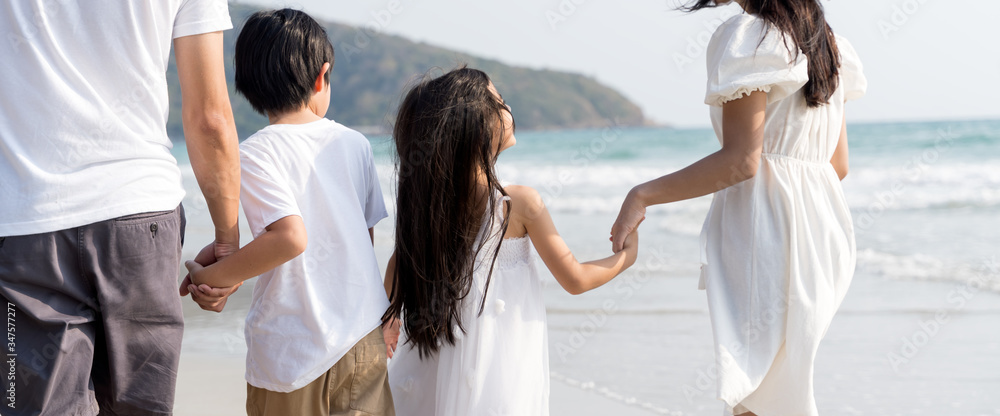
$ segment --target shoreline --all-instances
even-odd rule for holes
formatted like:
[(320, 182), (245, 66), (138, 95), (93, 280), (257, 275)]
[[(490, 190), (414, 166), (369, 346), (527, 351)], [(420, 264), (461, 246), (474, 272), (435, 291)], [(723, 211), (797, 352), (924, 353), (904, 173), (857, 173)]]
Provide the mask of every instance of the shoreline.
[[(1000, 320), (1000, 293), (985, 289), (974, 292), (959, 305), (951, 292), (963, 287), (955, 282), (909, 281), (862, 274), (857, 276), (821, 347), (816, 361), (815, 394), (822, 413), (859, 415), (926, 414), (994, 414), (1000, 403), (990, 393), (1000, 389), (1000, 378), (993, 370), (1000, 367), (1000, 333), (986, 330)], [(627, 306), (650, 303), (640, 296), (622, 301), (625, 308), (609, 316), (573, 355), (561, 357), (558, 348), (571, 343), (581, 324), (588, 322), (595, 305), (611, 298), (608, 291), (581, 299), (574, 309), (549, 314), (550, 360), (550, 413), (554, 416), (609, 414), (628, 416), (717, 414), (724, 405), (714, 398), (712, 335), (703, 292), (692, 289), (693, 281), (667, 278), (649, 281), (643, 291), (670, 307), (636, 311)], [(200, 313), (190, 317), (180, 364), (175, 413), (186, 416), (224, 416), (245, 414), (244, 347), (235, 325), (221, 326), (244, 316), (246, 312), (235, 307), (221, 315)], [(937, 321), (944, 310), (947, 320)]]

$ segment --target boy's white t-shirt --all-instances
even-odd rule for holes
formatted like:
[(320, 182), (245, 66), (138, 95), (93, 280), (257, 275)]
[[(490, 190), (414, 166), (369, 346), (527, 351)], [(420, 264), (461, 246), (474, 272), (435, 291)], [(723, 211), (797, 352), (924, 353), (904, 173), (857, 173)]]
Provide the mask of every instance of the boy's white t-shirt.
[(256, 283), (245, 329), (248, 348), (246, 379), (253, 386), (277, 392), (288, 392), (301, 388), (327, 371), (367, 334), (378, 327), (389, 304), (368, 230), (387, 215), (370, 144), (363, 135), (331, 120), (324, 119), (302, 125), (271, 125), (259, 131), (241, 144), (242, 185), (241, 202), (254, 237), (260, 236), (268, 225), (282, 218), (293, 215), (302, 216), (309, 242), (304, 253), (259, 277)]
[(7, 0), (0, 2), (0, 74), (4, 82), (0, 92), (0, 236), (28, 235), (66, 229), (137, 213), (175, 209), (185, 196), (181, 172), (170, 150), (172, 145), (166, 131), (169, 104), (166, 74), (172, 39), (233, 28), (225, 0), (81, 1)]

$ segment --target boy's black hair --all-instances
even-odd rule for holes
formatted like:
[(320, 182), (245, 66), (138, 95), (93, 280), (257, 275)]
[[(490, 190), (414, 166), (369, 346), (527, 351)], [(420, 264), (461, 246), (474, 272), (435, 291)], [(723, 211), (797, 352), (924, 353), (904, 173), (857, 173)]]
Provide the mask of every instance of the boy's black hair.
[[(250, 16), (244, 25), (236, 41), (234, 62), (236, 90), (245, 97), (256, 111), (264, 115), (281, 113), (296, 110), (308, 102), (313, 93), (314, 82), (324, 63), (334, 64), (334, 49), (327, 36), (326, 30), (307, 14), (299, 10), (287, 9), (260, 11)], [(326, 72), (324, 78), (328, 84), (330, 72)]]

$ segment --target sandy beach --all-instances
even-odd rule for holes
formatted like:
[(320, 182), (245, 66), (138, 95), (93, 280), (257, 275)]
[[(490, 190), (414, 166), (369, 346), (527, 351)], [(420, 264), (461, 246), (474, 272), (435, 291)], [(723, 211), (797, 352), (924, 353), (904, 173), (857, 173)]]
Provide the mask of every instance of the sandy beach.
[[(243, 376), (244, 365), (243, 358), (238, 356), (221, 356), (185, 354), (182, 358), (178, 383), (175, 413), (184, 416), (241, 416), (246, 414), (245, 410), (246, 386)], [(639, 416), (653, 414), (640, 408), (630, 406), (609, 398), (596, 391), (579, 389), (563, 382), (554, 382), (552, 386), (552, 415), (602, 414), (606, 415)]]
[[(852, 415), (1000, 415), (1000, 399), (994, 397), (1000, 386), (995, 370), (1000, 369), (1000, 334), (994, 330), (1000, 319), (1000, 293), (950, 282), (911, 282), (864, 276), (857, 279), (821, 348), (816, 367), (816, 393), (821, 413)], [(693, 280), (661, 279), (644, 282), (643, 293), (621, 302), (622, 308), (599, 319), (603, 303), (622, 299), (609, 287), (591, 295), (560, 300), (578, 302), (576, 307), (591, 312), (582, 314), (550, 309), (549, 319), (552, 368), (551, 414), (555, 416), (588, 415), (690, 415), (721, 414), (722, 404), (714, 399), (715, 382), (712, 375), (711, 330), (703, 293), (693, 289)], [(181, 363), (176, 405), (178, 416), (245, 415), (244, 350), (230, 315), (245, 314), (245, 310), (230, 310), (218, 315), (197, 311), (186, 301), (186, 309), (195, 324), (189, 328)], [(664, 306), (653, 310), (643, 307), (645, 297), (659, 297)], [(589, 322), (604, 322), (591, 333)], [(594, 368), (608, 369), (606, 373), (594, 373)], [(649, 380), (637, 387), (635, 380)], [(238, 294), (248, 296), (250, 291), (242, 290)]]

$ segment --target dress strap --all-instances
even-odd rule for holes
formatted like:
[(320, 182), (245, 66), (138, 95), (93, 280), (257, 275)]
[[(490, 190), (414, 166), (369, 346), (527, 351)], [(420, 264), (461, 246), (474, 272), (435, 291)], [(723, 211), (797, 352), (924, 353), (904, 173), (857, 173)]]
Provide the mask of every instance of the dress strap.
[(511, 198), (507, 195), (503, 195), (498, 191), (496, 191), (498, 199), (498, 203), (496, 207), (497, 212), (496, 213), (497, 216), (502, 219), (505, 212), (505, 203), (511, 203)]

